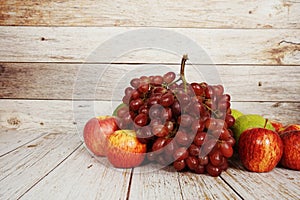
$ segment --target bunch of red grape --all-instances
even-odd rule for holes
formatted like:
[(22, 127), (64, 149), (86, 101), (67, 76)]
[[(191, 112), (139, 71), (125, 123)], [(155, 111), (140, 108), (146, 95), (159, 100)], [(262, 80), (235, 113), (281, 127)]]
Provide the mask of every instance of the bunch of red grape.
[(135, 129), (140, 142), (147, 144), (148, 148), (147, 159), (152, 162), (156, 162), (164, 166), (172, 164), (177, 171), (182, 171), (188, 169), (196, 173), (204, 173), (206, 172), (212, 176), (217, 176), (221, 174), (222, 170), (226, 170), (228, 167), (227, 159), (233, 155), (233, 146), (235, 143), (232, 132), (229, 128), (234, 124), (235, 120), (231, 114), (230, 103), (230, 96), (224, 93), (224, 89), (222, 85), (217, 85), (211, 86), (204, 82), (187, 84), (184, 74), (185, 63), (188, 57), (184, 56), (181, 63), (180, 77), (177, 80), (174, 72), (169, 72), (161, 76), (144, 76), (132, 79), (130, 83), (132, 87), (127, 87), (123, 99), (124, 106), (117, 111), (117, 115), (120, 129)]

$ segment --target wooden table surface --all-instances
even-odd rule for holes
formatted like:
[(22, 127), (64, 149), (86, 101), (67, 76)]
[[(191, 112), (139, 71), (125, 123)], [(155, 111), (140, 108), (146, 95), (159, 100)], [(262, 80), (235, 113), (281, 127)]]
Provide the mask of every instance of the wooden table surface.
[[(196, 67), (215, 67), (227, 92), (232, 96), (232, 107), (240, 110), (245, 113), (256, 113), (285, 124), (300, 123), (300, 0), (278, 0), (226, 1), (222, 0), (202, 1), (173, 0), (157, 1), (137, 1), (55, 0), (51, 1), (1, 0), (0, 5), (0, 199), (172, 199), (300, 199), (300, 172), (277, 167), (269, 173), (251, 173), (244, 169), (236, 157), (231, 160), (229, 169), (218, 177), (188, 173), (177, 173), (171, 166), (152, 172), (149, 165), (133, 169), (117, 170), (107, 166), (105, 158), (99, 160), (89, 154), (81, 139), (82, 127), (87, 120), (95, 115), (111, 114), (112, 108), (112, 93), (116, 79), (140, 67), (151, 66), (162, 66), (177, 69), (182, 55), (162, 51), (155, 51), (145, 48), (125, 53), (113, 60), (104, 57), (98, 60), (87, 60), (95, 49), (121, 34), (126, 34), (131, 31), (146, 30), (167, 31), (182, 35), (191, 40), (206, 52), (212, 63), (207, 63), (203, 60), (192, 64)], [(78, 75), (85, 69), (94, 69), (79, 79)], [(160, 35), (147, 39), (146, 44), (152, 44)], [(117, 45), (114, 49), (103, 49), (113, 53), (119, 49)], [(98, 81), (99, 76), (105, 77), (104, 82)], [(179, 49), (184, 44), (178, 44)]]

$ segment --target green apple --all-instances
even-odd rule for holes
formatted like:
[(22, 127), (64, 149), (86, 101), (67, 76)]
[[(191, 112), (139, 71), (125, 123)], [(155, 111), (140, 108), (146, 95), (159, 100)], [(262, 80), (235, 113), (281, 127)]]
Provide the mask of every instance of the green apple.
[(256, 114), (245, 114), (247, 115), (243, 115), (237, 118), (233, 127), (232, 128), (233, 134), (234, 132), (234, 137), (237, 143), (241, 134), (246, 130), (250, 128), (263, 128), (268, 129), (273, 131), (275, 130), (273, 126), (270, 121), (269, 121), (260, 115)]
[(235, 120), (239, 117), (245, 114), (243, 114), (243, 113), (236, 109), (231, 109), (231, 114), (235, 119)]
[(118, 105), (113, 112), (112, 116), (117, 116), (117, 114), (118, 110), (127, 105), (126, 104), (122, 103)]

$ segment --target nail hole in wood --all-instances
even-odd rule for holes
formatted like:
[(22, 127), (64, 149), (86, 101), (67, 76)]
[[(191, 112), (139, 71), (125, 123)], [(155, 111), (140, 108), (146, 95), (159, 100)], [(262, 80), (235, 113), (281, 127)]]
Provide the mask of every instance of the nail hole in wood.
[(262, 82), (260, 80), (258, 83), (259, 88), (261, 85), (262, 87)]
[(41, 37), (41, 41), (45, 41), (45, 38), (43, 37)]
[(277, 102), (273, 104), (272, 107), (279, 107), (280, 106), (280, 102)]
[(3, 72), (4, 74), (5, 69), (3, 65), (0, 64), (0, 76)]

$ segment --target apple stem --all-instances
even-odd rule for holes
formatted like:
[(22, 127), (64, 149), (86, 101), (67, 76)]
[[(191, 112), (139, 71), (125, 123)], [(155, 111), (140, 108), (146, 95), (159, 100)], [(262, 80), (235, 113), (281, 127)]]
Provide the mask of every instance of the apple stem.
[(268, 119), (265, 120), (264, 128), (266, 128), (268, 121)]

